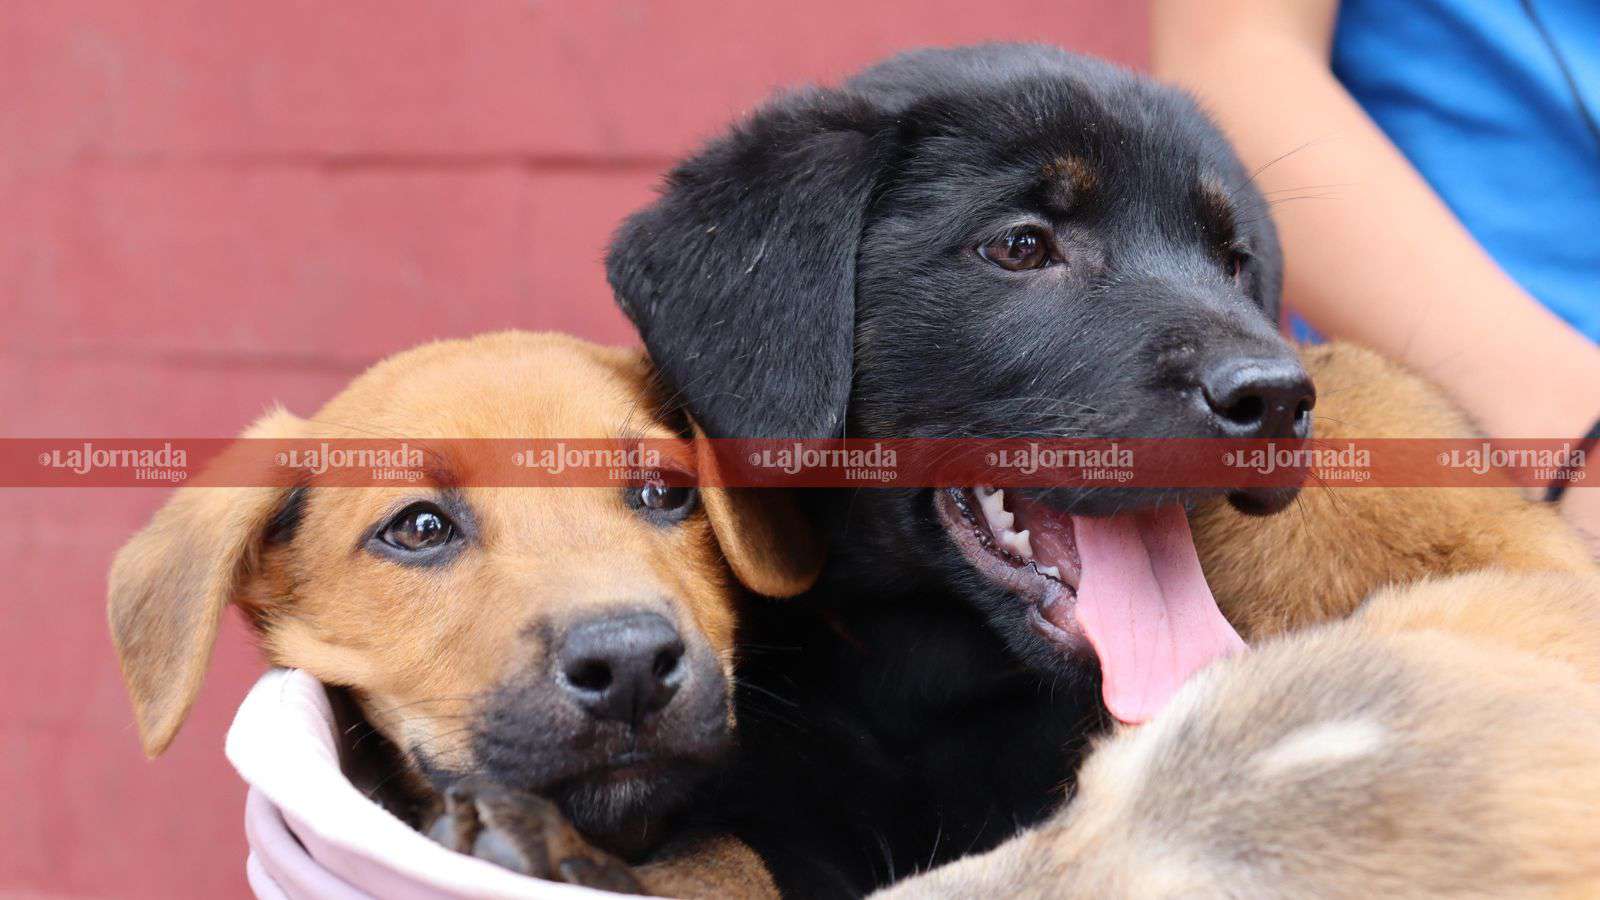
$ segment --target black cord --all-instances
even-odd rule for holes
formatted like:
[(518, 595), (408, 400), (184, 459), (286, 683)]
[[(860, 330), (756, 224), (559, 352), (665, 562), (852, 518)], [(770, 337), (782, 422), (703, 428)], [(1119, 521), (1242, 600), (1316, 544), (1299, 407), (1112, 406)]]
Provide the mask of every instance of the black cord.
[(1595, 150), (1600, 153), (1600, 125), (1590, 109), (1575, 77), (1559, 47), (1534, 7), (1533, 0), (1521, 0), (1521, 6), (1550, 53), (1563, 77), (1581, 118), (1595, 142)]
[(1547, 485), (1544, 500), (1549, 503), (1558, 503), (1570, 485), (1581, 477), (1586, 467), (1587, 457), (1600, 442), (1600, 421), (1597, 421), (1578, 443), (1573, 461), (1564, 466), (1552, 481)]

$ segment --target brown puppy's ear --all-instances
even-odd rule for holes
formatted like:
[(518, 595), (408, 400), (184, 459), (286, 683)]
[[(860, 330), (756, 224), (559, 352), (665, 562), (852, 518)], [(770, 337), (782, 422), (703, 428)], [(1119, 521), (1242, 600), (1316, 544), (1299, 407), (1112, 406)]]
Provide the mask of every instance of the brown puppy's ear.
[(782, 598), (794, 596), (812, 587), (821, 572), (824, 552), (820, 535), (795, 502), (791, 492), (783, 489), (738, 488), (720, 487), (719, 468), (712, 444), (695, 424), (695, 442), (702, 500), (723, 554), (740, 583), (753, 592), (764, 596)]
[[(262, 536), (288, 489), (283, 487), (182, 487), (142, 530), (118, 552), (109, 574), (108, 618), (145, 753), (153, 758), (167, 749), (199, 692), (225, 606), (235, 597), (252, 567)], [(243, 434), (244, 438), (289, 438), (301, 434), (304, 422), (280, 409), (267, 414)], [(225, 453), (211, 471), (239, 460)]]

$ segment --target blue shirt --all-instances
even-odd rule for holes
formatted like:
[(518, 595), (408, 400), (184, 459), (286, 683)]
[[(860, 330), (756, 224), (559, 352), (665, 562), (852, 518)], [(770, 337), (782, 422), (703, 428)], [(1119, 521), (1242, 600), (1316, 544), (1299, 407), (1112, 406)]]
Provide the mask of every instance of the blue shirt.
[[(1600, 144), (1588, 126), (1554, 54), (1520, 0), (1345, 0), (1340, 8), (1332, 55), (1333, 73), (1419, 171), (1499, 265), (1535, 297), (1590, 338), (1600, 341)], [(1600, 0), (1531, 0), (1533, 8), (1570, 71), (1591, 114), (1600, 118)]]

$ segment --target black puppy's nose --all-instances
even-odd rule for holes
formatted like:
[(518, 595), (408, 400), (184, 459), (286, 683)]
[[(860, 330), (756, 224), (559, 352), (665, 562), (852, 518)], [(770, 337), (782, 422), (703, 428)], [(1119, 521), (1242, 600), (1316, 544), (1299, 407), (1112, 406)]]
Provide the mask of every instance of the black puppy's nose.
[(561, 641), (556, 660), (556, 678), (583, 710), (596, 719), (621, 722), (636, 727), (667, 705), (685, 679), (684, 644), (674, 625), (655, 613), (637, 613), (582, 622), (570, 628)]
[(1315, 392), (1311, 379), (1297, 360), (1280, 357), (1232, 357), (1220, 360), (1204, 369), (1200, 375), (1201, 390), (1216, 425), (1229, 438), (1303, 438), (1308, 435)]

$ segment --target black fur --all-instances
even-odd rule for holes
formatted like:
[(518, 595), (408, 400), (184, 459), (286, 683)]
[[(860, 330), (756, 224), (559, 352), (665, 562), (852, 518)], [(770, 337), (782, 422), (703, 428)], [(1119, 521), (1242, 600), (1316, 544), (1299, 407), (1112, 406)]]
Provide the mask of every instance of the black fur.
[[(1266, 204), (1220, 135), (1187, 97), (1110, 65), (1041, 46), (997, 45), (910, 53), (871, 69), (840, 87), (781, 97), (671, 173), (662, 200), (627, 221), (608, 255), (608, 275), (665, 379), (713, 436), (804, 437), (1221, 437), (1200, 396), (1196, 374), (1210, 359), (1294, 357), (1276, 331), (1282, 262)], [(787, 889), (804, 895), (861, 893), (888, 879), (992, 844), (1047, 811), (1072, 772), (1072, 752), (1102, 719), (1092, 666), (1067, 658), (1026, 624), (1023, 604), (972, 571), (937, 520), (930, 490), (836, 491), (820, 499), (832, 535), (825, 579), (809, 596), (753, 614), (744, 627), (739, 693), (744, 772), (721, 802), (726, 822), (762, 850)], [(1026, 221), (1052, 227), (1064, 264), (1030, 272), (1003, 271), (974, 251)], [(1089, 516), (1188, 498), (1170, 493), (1099, 488), (1040, 492), (1053, 504)]]
[(264, 531), (264, 541), (268, 544), (286, 544), (293, 540), (304, 517), (309, 488), (303, 485), (297, 485), (285, 492), (277, 508)]
[(713, 434), (766, 438), (839, 432), (849, 392), (856, 248), (874, 178), (882, 167), (873, 137), (854, 126), (874, 113), (864, 102), (836, 91), (795, 95), (765, 112), (672, 173), (662, 202), (627, 221), (614, 239), (607, 270), (623, 306), (656, 354), (664, 382), (692, 397), (701, 424)]

